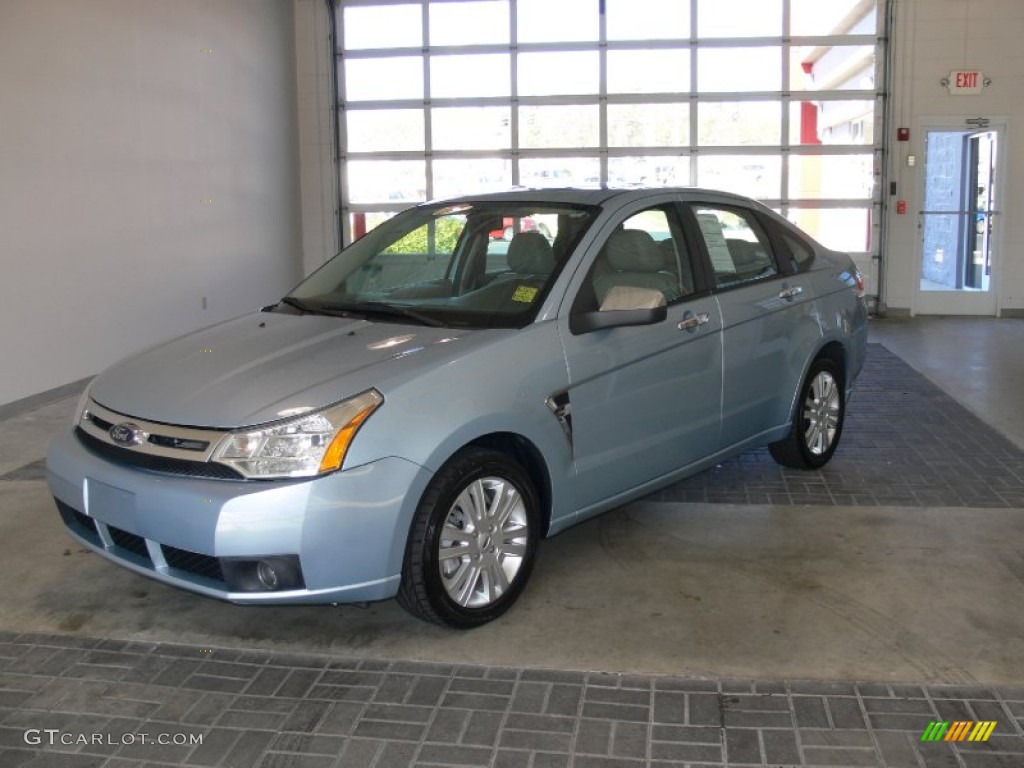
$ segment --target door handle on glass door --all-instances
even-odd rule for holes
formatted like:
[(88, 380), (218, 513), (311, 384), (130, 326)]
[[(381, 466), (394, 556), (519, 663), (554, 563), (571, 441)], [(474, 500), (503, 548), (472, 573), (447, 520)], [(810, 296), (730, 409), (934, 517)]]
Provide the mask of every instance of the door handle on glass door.
[(678, 323), (677, 327), (679, 330), (694, 331), (700, 326), (709, 322), (709, 314), (705, 312), (695, 314), (690, 311), (686, 311), (683, 316), (683, 319)]

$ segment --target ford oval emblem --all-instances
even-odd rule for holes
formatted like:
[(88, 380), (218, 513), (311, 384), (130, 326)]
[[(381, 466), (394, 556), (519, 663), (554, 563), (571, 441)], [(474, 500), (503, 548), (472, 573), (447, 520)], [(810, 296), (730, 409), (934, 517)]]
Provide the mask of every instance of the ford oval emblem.
[(132, 423), (120, 423), (113, 426), (109, 429), (109, 434), (112, 441), (117, 444), (123, 446), (132, 446), (143, 442), (145, 435), (144, 431), (139, 427)]

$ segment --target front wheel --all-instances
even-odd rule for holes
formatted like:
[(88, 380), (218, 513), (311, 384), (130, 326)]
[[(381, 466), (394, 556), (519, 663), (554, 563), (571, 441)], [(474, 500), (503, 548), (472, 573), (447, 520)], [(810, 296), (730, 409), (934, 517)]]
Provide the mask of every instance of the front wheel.
[(806, 469), (818, 469), (829, 461), (837, 447), (843, 427), (845, 412), (845, 395), (840, 367), (832, 361), (822, 358), (813, 363), (805, 378), (793, 417), (792, 427), (787, 437), (768, 446), (773, 457), (779, 464), (790, 467)]
[(521, 594), (533, 566), (539, 537), (540, 515), (536, 492), (528, 475), (518, 464), (500, 452), (474, 447), (458, 453), (435, 475), (423, 495), (412, 524), (397, 598), (402, 607), (421, 619), (458, 628), (471, 628), (488, 622), (503, 614)]

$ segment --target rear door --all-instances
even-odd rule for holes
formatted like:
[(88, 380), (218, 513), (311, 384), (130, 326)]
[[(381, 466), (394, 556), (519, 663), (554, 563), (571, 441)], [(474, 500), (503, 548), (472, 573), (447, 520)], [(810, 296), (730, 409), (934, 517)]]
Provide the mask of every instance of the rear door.
[(787, 423), (803, 371), (820, 333), (815, 313), (811, 281), (789, 255), (774, 245), (756, 211), (735, 204), (691, 203), (687, 207), (691, 226), (697, 233), (722, 311), (723, 372), (721, 448), (731, 447)]

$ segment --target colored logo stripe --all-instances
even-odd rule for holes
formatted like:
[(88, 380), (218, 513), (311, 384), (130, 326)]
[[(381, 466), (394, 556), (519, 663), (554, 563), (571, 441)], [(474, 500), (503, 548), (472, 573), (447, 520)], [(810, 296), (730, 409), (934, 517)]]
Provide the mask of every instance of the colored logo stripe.
[(996, 721), (983, 721), (977, 723), (968, 738), (969, 741), (987, 741), (996, 726)]
[(946, 732), (949, 726), (949, 722), (932, 721), (922, 734), (921, 741), (925, 742), (936, 741), (940, 740)]
[(963, 741), (966, 737), (973, 724), (971, 721), (954, 721), (951, 726), (945, 737), (944, 741)]
[(949, 741), (954, 742), (970, 741), (983, 742), (988, 740), (998, 722), (993, 721), (952, 721), (932, 721), (921, 736), (921, 742)]

